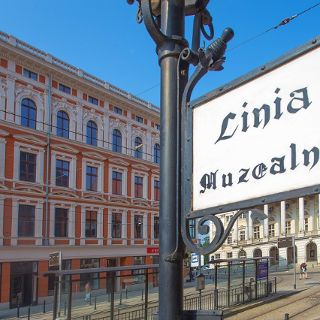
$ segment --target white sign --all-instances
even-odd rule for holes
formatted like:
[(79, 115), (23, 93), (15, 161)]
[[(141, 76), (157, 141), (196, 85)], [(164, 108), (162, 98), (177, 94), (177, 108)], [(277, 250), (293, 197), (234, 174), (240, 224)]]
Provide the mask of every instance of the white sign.
[(193, 210), (198, 210), (215, 207), (316, 185), (320, 183), (320, 163), (319, 159), (320, 137), (320, 49), (317, 48), (269, 72), (259, 76), (210, 101), (196, 107), (193, 112)]

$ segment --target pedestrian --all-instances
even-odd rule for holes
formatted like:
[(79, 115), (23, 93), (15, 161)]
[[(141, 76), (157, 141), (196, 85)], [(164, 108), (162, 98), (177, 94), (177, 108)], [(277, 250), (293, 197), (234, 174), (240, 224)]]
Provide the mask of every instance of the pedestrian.
[(300, 264), (300, 274), (299, 278), (300, 280), (302, 279), (306, 279), (307, 277), (307, 264), (304, 262)]
[(91, 288), (90, 283), (88, 280), (87, 283), (85, 285), (85, 302), (90, 302), (91, 298)]

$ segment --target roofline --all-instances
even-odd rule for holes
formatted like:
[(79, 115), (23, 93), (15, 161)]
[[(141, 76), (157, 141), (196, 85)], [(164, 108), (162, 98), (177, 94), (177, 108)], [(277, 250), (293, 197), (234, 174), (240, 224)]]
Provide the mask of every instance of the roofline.
[(31, 55), (36, 58), (43, 60), (45, 63), (50, 64), (56, 67), (62, 71), (66, 72), (81, 79), (81, 80), (85, 80), (96, 86), (109, 92), (125, 98), (133, 102), (143, 106), (153, 111), (160, 112), (160, 108), (124, 90), (85, 71), (70, 64), (59, 59), (54, 56), (27, 43), (17, 38), (2, 31), (0, 31), (0, 45), (2, 41), (12, 47), (17, 48)]

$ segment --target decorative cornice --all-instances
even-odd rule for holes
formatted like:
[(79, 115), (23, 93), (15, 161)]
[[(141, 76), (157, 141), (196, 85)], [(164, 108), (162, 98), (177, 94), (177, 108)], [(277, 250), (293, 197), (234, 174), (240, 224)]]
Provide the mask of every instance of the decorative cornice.
[(57, 150), (63, 152), (71, 153), (74, 154), (78, 154), (79, 152), (80, 151), (76, 149), (71, 147), (72, 146), (61, 144), (52, 144), (51, 147), (52, 149)]
[(33, 143), (34, 143), (41, 146), (46, 146), (46, 142), (37, 138), (33, 135), (21, 134), (17, 134), (12, 136), (19, 141), (27, 142), (28, 144)]

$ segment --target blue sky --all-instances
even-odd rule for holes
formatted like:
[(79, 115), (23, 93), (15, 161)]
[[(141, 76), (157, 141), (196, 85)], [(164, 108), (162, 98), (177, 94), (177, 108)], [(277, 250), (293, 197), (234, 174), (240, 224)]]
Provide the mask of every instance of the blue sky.
[[(135, 20), (137, 5), (129, 6), (126, 0), (68, 0), (0, 0), (1, 8), (0, 30), (10, 34), (69, 63), (78, 67), (152, 103), (159, 106), (160, 78), (160, 71), (154, 45), (143, 24), (137, 24)], [(213, 17), (215, 36), (220, 36), (225, 27), (233, 27), (236, 36), (230, 43), (224, 70), (220, 72), (212, 72), (206, 75), (197, 86), (192, 98), (196, 98), (240, 76), (261, 65), (273, 60), (319, 35), (320, 5), (293, 20), (288, 24), (255, 38), (265, 31), (277, 25), (283, 19), (294, 15), (317, 4), (319, 0), (270, 0), (266, 1), (256, 0), (211, 0), (208, 7)], [(192, 18), (186, 18), (186, 37), (191, 42), (191, 32)]]

